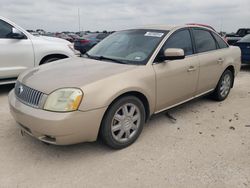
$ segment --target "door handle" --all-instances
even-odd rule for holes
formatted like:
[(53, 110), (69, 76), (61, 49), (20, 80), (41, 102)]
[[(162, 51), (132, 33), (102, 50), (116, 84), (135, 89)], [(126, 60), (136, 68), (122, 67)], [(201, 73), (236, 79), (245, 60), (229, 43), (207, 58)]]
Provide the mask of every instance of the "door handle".
[(187, 71), (189, 72), (196, 71), (196, 68), (194, 66), (190, 66), (188, 70)]
[(222, 64), (224, 61), (224, 59), (222, 58), (220, 58), (216, 61), (220, 64)]

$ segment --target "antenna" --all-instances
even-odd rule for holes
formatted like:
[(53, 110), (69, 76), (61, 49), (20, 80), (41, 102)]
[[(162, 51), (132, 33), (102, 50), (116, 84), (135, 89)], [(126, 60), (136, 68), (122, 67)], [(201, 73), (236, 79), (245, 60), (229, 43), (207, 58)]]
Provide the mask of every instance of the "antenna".
[(80, 9), (78, 7), (78, 22), (79, 32), (81, 32), (80, 18)]

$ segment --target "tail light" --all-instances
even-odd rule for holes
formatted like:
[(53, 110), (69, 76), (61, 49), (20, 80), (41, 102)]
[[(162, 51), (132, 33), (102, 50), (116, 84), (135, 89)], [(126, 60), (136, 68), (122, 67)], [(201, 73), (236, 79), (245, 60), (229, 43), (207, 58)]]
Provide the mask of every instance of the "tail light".
[(91, 41), (84, 39), (83, 39), (79, 41), (81, 42), (79, 43), (84, 44), (89, 43)]

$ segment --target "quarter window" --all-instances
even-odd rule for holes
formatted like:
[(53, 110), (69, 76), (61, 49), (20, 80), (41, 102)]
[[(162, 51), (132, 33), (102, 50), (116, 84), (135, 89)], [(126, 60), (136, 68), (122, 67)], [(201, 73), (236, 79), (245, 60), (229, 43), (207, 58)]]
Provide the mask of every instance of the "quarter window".
[(220, 49), (227, 48), (228, 46), (224, 40), (216, 34), (214, 33), (212, 33), (219, 46)]
[(187, 29), (179, 31), (178, 31), (171, 36), (170, 37), (164, 45), (163, 47), (163, 51), (164, 51), (169, 48), (179, 48), (184, 50), (186, 57), (187, 55), (191, 55), (193, 54), (193, 50), (191, 38), (190, 33)]
[(215, 50), (217, 49), (215, 40), (214, 39), (209, 31), (200, 29), (194, 29), (193, 31), (196, 45), (196, 49), (198, 53), (199, 53)]
[(9, 36), (12, 32), (12, 26), (2, 20), (0, 20), (0, 38), (11, 38)]

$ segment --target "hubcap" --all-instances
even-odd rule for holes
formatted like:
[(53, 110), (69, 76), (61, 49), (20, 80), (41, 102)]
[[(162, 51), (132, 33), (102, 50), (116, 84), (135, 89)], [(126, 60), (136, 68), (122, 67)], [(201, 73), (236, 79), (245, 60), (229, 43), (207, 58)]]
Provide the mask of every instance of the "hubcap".
[(119, 142), (126, 142), (130, 140), (136, 135), (136, 131), (137, 132), (140, 125), (141, 119), (141, 115), (138, 107), (135, 105), (131, 103), (127, 103), (119, 108), (116, 112), (113, 118), (111, 127), (112, 135), (115, 140)]
[(229, 74), (226, 74), (223, 79), (221, 83), (220, 90), (220, 94), (223, 98), (226, 97), (230, 90), (231, 86), (231, 78)]

